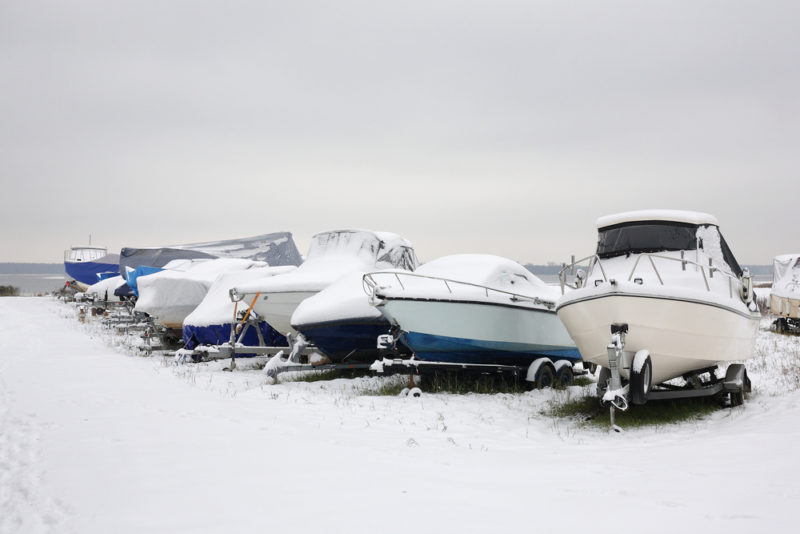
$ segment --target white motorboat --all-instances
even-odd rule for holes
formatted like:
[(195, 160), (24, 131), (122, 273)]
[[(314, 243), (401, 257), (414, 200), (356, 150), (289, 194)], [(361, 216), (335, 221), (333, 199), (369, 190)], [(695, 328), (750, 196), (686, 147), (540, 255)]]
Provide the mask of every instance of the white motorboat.
[(414, 270), (417, 260), (411, 243), (396, 234), (363, 230), (337, 230), (318, 234), (313, 237), (306, 259), (294, 272), (235, 286), (231, 291), (231, 297), (236, 300), (242, 299), (252, 305), (252, 309), (278, 332), (295, 335), (297, 333), (291, 325), (292, 315), (302, 301), (316, 294), (344, 275), (351, 272), (391, 268)]
[(773, 324), (778, 332), (793, 330), (800, 330), (800, 254), (784, 254), (774, 257), (773, 281), (770, 296), (770, 311), (777, 318)]
[(266, 267), (265, 262), (236, 258), (216, 258), (214, 259), (183, 259), (173, 260), (165, 265), (163, 270), (136, 278), (139, 296), (135, 306), (135, 311), (146, 313), (154, 318), (155, 322), (167, 328), (181, 331), (184, 320), (204, 299), (215, 280), (222, 274)]
[(520, 264), (506, 258), (480, 254), (460, 254), (440, 258), (420, 266), (415, 273), (383, 272), (370, 273), (364, 276), (365, 288), (370, 294), (374, 305), (401, 331), (400, 340), (412, 349), (416, 357), (422, 360), (463, 364), (528, 366), (537, 360), (545, 358), (575, 362), (580, 360), (580, 354), (555, 313), (555, 302), (560, 295), (559, 288), (546, 284)]
[[(563, 295), (557, 303), (557, 312), (586, 361), (603, 367), (598, 386), (601, 394), (624, 387), (623, 410), (627, 405), (627, 394), (635, 404), (645, 403), (651, 386), (682, 376), (689, 378), (722, 362), (744, 360), (752, 357), (760, 315), (753, 300), (752, 284), (747, 270), (740, 267), (719, 231), (717, 219), (705, 213), (669, 210), (646, 210), (601, 217), (597, 222), (599, 236), (596, 254), (576, 263), (588, 263), (588, 272), (578, 271), (576, 289)], [(617, 371), (619, 383), (608, 382)], [(566, 278), (562, 270), (562, 288)]]

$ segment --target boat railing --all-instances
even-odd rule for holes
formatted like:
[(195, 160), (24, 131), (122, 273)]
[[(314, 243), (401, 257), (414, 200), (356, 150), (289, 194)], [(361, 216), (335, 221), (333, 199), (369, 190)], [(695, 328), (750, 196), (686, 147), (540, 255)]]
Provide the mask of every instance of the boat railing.
[[(706, 291), (712, 291), (708, 279), (713, 279), (716, 273), (726, 278), (731, 299), (735, 291), (744, 299), (744, 284), (740, 278), (713, 264), (713, 260), (709, 257), (707, 266), (699, 262), (685, 258), (685, 251), (680, 251), (680, 257), (670, 256), (657, 253), (639, 253), (626, 279), (627, 282), (642, 283), (642, 278), (634, 276), (640, 268), (643, 261), (651, 267), (660, 285), (664, 285), (662, 274), (656, 265), (655, 259), (681, 263), (681, 271), (686, 271), (688, 266), (694, 266), (702, 278)], [(559, 273), (559, 279), (563, 295), (566, 287), (577, 288), (582, 287), (593, 273), (595, 267), (599, 267), (603, 282), (609, 282), (600, 257), (596, 254), (574, 261), (570, 264), (565, 264)], [(588, 262), (588, 266), (586, 275), (579, 270), (576, 276), (575, 283), (567, 283), (567, 272), (575, 272), (576, 268)]]
[[(396, 281), (401, 291), (410, 290), (411, 280), (428, 280), (443, 286), (449, 295), (457, 295), (459, 290), (465, 288), (476, 289), (488, 298), (494, 295), (505, 298), (512, 302), (529, 302), (550, 309), (555, 308), (555, 301), (534, 297), (468, 282), (460, 281), (410, 272), (376, 272), (365, 274), (362, 278), (362, 283), (365, 291), (373, 304), (377, 304), (385, 299), (377, 295), (380, 289), (396, 286), (386, 284)], [(380, 283), (381, 278), (385, 283)]]

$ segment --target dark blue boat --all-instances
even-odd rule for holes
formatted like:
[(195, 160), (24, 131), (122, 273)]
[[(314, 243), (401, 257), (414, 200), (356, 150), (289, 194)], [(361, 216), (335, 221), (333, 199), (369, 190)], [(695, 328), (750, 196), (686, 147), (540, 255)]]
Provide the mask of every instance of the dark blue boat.
[(85, 288), (99, 282), (102, 278), (119, 275), (119, 264), (120, 256), (116, 254), (108, 254), (105, 247), (90, 246), (74, 246), (65, 252), (64, 259), (64, 264), (66, 275)]

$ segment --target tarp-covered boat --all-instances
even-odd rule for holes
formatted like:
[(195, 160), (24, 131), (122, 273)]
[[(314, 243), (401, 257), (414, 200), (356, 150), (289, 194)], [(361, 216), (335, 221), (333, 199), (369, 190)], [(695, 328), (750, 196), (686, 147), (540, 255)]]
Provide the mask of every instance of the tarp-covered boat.
[[(237, 285), (272, 276), (284, 274), (297, 268), (293, 266), (280, 266), (278, 267), (258, 267), (241, 271), (221, 273), (214, 281), (202, 301), (183, 321), (183, 339), (186, 349), (193, 349), (200, 345), (217, 345), (229, 341), (235, 312), (240, 322), (247, 311), (247, 306), (237, 305), (230, 298), (229, 289)], [(243, 330), (244, 336), (236, 339), (245, 346), (263, 345), (270, 346), (288, 346), (286, 337), (279, 333), (263, 320), (259, 320), (257, 314), (251, 312), (251, 318), (256, 320), (258, 330), (251, 327)]]
[(774, 257), (773, 281), (770, 296), (770, 310), (772, 314), (778, 317), (775, 322), (776, 329), (781, 332), (790, 328), (800, 329), (800, 254), (785, 254)]
[(303, 261), (290, 232), (276, 232), (252, 237), (163, 247), (145, 247), (141, 248), (125, 247), (121, 249), (119, 260), (119, 270), (123, 274), (140, 266), (163, 267), (171, 261), (178, 259), (196, 259), (237, 258), (264, 262), (271, 266), (300, 265)]
[(286, 334), (297, 333), (291, 326), (292, 314), (303, 300), (319, 292), (347, 273), (377, 269), (394, 268), (413, 270), (418, 263), (411, 243), (397, 234), (364, 230), (338, 230), (318, 234), (313, 237), (306, 260), (295, 272), (236, 286), (233, 291), (237, 298), (244, 298), (249, 304), (255, 300), (252, 308), (279, 332)]

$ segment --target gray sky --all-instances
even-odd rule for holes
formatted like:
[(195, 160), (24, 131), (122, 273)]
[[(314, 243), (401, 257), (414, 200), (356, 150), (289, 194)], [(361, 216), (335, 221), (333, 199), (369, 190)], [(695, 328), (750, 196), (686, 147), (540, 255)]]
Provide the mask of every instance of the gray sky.
[(123, 246), (152, 246), (231, 238), (288, 230), (304, 254), (313, 233), (336, 228), (361, 228), (397, 232), (412, 241), (422, 261), (459, 252), (493, 253), (524, 262), (561, 261), (593, 252), (597, 216), (640, 208), (692, 209), (716, 214), (724, 234), (741, 263), (769, 263), (775, 254), (800, 251), (800, 3), (789, 1), (542, 2), (538, 1), (224, 1), (45, 2), (0, 0), (0, 173), (2, 177), (0, 261), (61, 261), (63, 248), (89, 240), (116, 251)]

